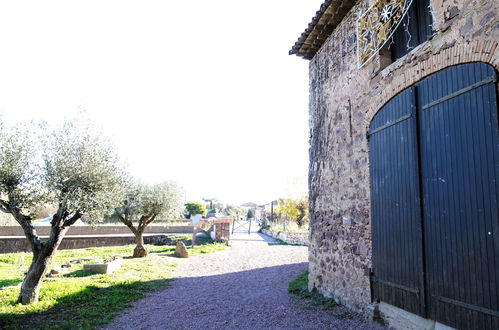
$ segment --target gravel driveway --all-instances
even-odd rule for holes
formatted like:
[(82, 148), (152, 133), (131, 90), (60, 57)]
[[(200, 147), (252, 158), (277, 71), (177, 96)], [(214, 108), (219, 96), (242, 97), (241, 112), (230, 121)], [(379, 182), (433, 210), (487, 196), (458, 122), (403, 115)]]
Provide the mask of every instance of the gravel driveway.
[(383, 329), (377, 324), (363, 322), (357, 319), (341, 319), (334, 316), (344, 313), (345, 309), (338, 307), (331, 310), (307, 309), (300, 307), (287, 291), (287, 282), (307, 269), (308, 252), (306, 247), (279, 245), (270, 246), (257, 240), (250, 241), (236, 240), (231, 243), (231, 248), (221, 252), (182, 259), (176, 273), (176, 279), (165, 289), (152, 293), (142, 300), (136, 302), (132, 308), (126, 310), (109, 325), (108, 329)]

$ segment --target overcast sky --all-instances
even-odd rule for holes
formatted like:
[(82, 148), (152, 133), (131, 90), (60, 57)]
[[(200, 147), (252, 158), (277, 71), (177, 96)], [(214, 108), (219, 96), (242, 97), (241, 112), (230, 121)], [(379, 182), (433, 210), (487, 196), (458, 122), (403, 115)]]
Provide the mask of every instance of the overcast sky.
[(215, 198), (226, 203), (265, 202), (300, 190), (306, 192), (308, 161), (308, 61), (286, 54), (319, 8), (323, 0), (260, 0), (246, 1), (230, 0), (150, 1), (106, 1), (0, 1), (0, 119), (9, 122), (32, 119), (57, 123), (83, 109), (115, 141), (119, 153), (133, 175), (149, 183), (174, 180), (186, 189), (188, 199)]

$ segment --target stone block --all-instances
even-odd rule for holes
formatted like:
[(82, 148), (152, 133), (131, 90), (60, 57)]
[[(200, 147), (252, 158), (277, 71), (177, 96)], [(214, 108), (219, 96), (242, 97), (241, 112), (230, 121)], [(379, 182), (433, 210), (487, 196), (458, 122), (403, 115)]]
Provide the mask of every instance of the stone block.
[(84, 270), (91, 273), (100, 274), (108, 274), (113, 272), (121, 268), (122, 264), (122, 259), (116, 259), (106, 263), (84, 264)]
[(176, 247), (175, 251), (174, 256), (180, 258), (188, 258), (189, 256), (188, 252), (184, 243), (180, 241), (179, 241), (176, 243)]

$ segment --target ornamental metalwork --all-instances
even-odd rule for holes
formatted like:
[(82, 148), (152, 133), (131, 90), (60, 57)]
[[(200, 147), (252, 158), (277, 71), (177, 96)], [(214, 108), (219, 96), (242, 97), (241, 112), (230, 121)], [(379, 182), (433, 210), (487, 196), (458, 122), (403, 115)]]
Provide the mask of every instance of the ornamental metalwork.
[(370, 7), (365, 13), (361, 15), (357, 21), (357, 50), (358, 66), (361, 67), (371, 59), (385, 44), (393, 34), (407, 12), (413, 0), (378, 0), (375, 4)]

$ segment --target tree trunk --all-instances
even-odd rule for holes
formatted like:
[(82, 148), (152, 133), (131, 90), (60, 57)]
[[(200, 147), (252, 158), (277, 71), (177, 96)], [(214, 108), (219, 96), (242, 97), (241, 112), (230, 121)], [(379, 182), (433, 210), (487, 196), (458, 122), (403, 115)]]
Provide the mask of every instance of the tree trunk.
[(51, 230), (51, 234), (47, 242), (36, 244), (33, 248), (33, 260), (22, 284), (20, 294), (18, 300), (21, 303), (25, 305), (38, 302), (40, 289), (41, 284), (53, 257), (59, 246), (68, 228), (61, 228), (54, 225)]
[(303, 226), (303, 219), (305, 218), (306, 214), (304, 209), (299, 209), (300, 213), (298, 217), (297, 222), (298, 226), (301, 227)]
[(39, 293), (41, 284), (44, 276), (50, 264), (53, 255), (47, 255), (44, 251), (34, 253), (33, 260), (22, 284), (20, 294), (18, 299), (20, 303), (25, 305), (34, 303), (38, 302), (39, 298)]
[(135, 258), (146, 257), (148, 253), (148, 252), (144, 245), (143, 236), (143, 231), (137, 231), (135, 234), (136, 247), (135, 248), (133, 253), (133, 257)]

